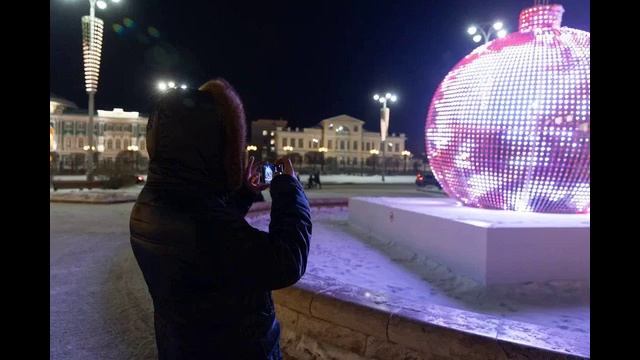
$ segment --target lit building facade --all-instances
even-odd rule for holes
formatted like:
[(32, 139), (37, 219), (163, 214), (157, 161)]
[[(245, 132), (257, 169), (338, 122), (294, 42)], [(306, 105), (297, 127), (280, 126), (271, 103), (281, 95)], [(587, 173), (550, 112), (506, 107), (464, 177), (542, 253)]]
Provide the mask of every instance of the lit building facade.
[[(249, 144), (257, 147), (255, 156), (260, 159), (271, 160), (283, 156), (289, 156), (298, 164), (304, 166), (323, 164), (331, 168), (337, 169), (369, 167), (382, 164), (382, 143), (378, 132), (367, 131), (363, 126), (365, 122), (348, 115), (339, 115), (320, 121), (316, 126), (309, 128), (289, 128), (285, 120), (273, 120), (261, 119), (253, 122), (251, 140)], [(390, 168), (398, 168), (402, 163), (407, 139), (404, 133), (397, 134), (393, 133), (386, 140), (387, 146), (385, 157)]]
[[(128, 112), (116, 107), (113, 111), (98, 110), (94, 120), (94, 130), (95, 151), (98, 162), (96, 164), (114, 163), (118, 155), (124, 151), (136, 151), (142, 160), (140, 165), (145, 171), (148, 160), (148, 154), (146, 148), (146, 127), (148, 119), (137, 112)], [(87, 111), (75, 109), (72, 103), (58, 99), (50, 99), (50, 146), (51, 160), (55, 169), (64, 172), (71, 172), (85, 170), (85, 158), (88, 148), (87, 130), (88, 116)]]

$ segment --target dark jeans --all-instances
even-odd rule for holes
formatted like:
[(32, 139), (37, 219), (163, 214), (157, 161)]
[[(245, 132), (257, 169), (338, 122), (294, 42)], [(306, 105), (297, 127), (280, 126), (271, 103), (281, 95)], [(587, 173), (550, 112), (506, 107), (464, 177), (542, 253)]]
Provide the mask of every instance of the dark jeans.
[(189, 334), (182, 333), (156, 315), (155, 322), (156, 342), (159, 360), (208, 360), (212, 359), (221, 360), (282, 360), (282, 355), (279, 343), (280, 333), (280, 327), (278, 321), (274, 321), (272, 329), (266, 337), (254, 342), (239, 343), (223, 341), (219, 342), (201, 333)]

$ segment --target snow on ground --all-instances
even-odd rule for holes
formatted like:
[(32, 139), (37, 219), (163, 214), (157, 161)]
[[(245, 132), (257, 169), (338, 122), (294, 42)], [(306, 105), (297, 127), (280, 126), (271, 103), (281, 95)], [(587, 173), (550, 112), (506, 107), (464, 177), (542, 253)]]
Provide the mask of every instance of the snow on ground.
[[(576, 282), (563, 282), (531, 283), (485, 287), (469, 279), (456, 275), (444, 266), (405, 250), (390, 239), (383, 241), (376, 240), (349, 226), (347, 219), (347, 208), (319, 208), (313, 210), (312, 218), (314, 226), (307, 272), (365, 288), (373, 293), (406, 299), (406, 304), (427, 303), (502, 317), (508, 319), (582, 333), (590, 333), (590, 298), (587, 284)], [(269, 218), (268, 213), (248, 219), (251, 224), (262, 229), (267, 229)]]
[[(320, 179), (323, 184), (376, 184), (378, 183), (383, 184), (381, 175), (364, 176), (340, 174), (341, 175), (321, 175)], [(391, 175), (389, 176), (385, 176), (385, 183), (394, 184), (414, 184), (416, 177), (413, 175)], [(308, 175), (300, 174), (301, 180), (305, 185), (308, 180)]]
[[(338, 175), (321, 175), (320, 181), (324, 184), (372, 184), (383, 183), (380, 175), (364, 176), (340, 174)], [(385, 183), (394, 184), (413, 184), (415, 181), (415, 175), (390, 175), (385, 177)], [(86, 180), (86, 175), (56, 175), (53, 180)], [(300, 176), (303, 183), (306, 183), (308, 179), (308, 175), (302, 173)], [(146, 182), (146, 175), (142, 175), (145, 180)]]
[[(82, 180), (86, 180), (86, 175), (54, 175), (53, 179), (57, 181), (71, 181), (71, 180), (75, 181)], [(147, 175), (141, 174), (138, 176), (142, 176), (145, 181), (146, 181)]]
[(118, 189), (104, 189), (100, 188), (90, 189), (59, 189), (54, 191), (53, 188), (50, 188), (50, 194), (56, 194), (60, 195), (65, 194), (138, 194), (142, 189), (144, 185), (134, 185)]

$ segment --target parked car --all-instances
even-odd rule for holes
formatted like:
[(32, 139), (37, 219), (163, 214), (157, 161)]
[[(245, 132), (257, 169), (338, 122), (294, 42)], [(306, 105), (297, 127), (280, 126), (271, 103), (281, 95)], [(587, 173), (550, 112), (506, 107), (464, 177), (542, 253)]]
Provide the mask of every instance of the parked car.
[(427, 186), (428, 185), (435, 186), (439, 189), (442, 189), (441, 185), (438, 182), (432, 173), (424, 173), (418, 172), (416, 178), (415, 183), (417, 187), (423, 188)]

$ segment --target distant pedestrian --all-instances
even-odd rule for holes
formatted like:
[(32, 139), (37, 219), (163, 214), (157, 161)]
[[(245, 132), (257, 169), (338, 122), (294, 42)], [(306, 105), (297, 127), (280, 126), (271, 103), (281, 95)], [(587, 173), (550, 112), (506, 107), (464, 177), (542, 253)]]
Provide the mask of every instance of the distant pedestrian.
[(308, 182), (307, 187), (308, 189), (312, 189), (314, 186), (314, 175), (310, 173), (308, 178)]
[(322, 189), (322, 187), (320, 179), (320, 172), (318, 171), (315, 172), (314, 180), (317, 185), (318, 185), (319, 189)]

